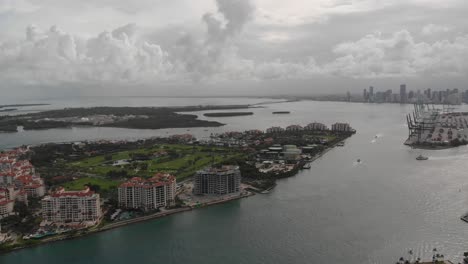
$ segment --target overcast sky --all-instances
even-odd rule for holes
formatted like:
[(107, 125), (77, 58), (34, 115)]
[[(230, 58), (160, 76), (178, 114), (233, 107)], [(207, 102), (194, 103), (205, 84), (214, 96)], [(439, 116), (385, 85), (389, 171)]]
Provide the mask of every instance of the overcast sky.
[(424, 89), (467, 88), (468, 70), (468, 0), (196, 0), (0, 0), (0, 91), (11, 97), (28, 94), (40, 95), (65, 94), (75, 95), (112, 94), (153, 95), (222, 94), (304, 94), (357, 92), (371, 85), (379, 89), (397, 88), (400, 83), (407, 83), (409, 88)]

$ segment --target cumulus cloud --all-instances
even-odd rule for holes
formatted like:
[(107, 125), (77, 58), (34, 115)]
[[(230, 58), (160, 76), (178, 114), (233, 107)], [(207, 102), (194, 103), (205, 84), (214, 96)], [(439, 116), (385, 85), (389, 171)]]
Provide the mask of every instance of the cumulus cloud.
[(240, 64), (249, 63), (239, 57), (234, 42), (235, 38), (239, 35), (244, 27), (251, 19), (255, 9), (249, 0), (217, 0), (217, 13), (207, 13), (203, 15), (202, 20), (206, 26), (206, 32), (204, 39), (200, 40), (193, 36), (187, 34), (180, 38), (175, 48), (171, 53), (177, 65), (194, 78), (198, 80), (213, 76), (215, 74), (221, 74), (230, 72), (230, 68), (235, 67)]
[(415, 41), (412, 35), (406, 29), (393, 34), (389, 37), (385, 38), (380, 34), (370, 34), (359, 40), (354, 42), (348, 42), (337, 45), (333, 51), (338, 57), (333, 61), (323, 66), (325, 71), (333, 74), (351, 77), (380, 77), (430, 75), (440, 76), (447, 75), (462, 75), (468, 72), (468, 64), (465, 59), (468, 54), (468, 35), (456, 38), (454, 41), (444, 40), (438, 41), (434, 43), (419, 42)]
[[(301, 60), (291, 61), (280, 59), (260, 61), (242, 56), (239, 50), (239, 41), (243, 36), (243, 31), (258, 13), (254, 4), (249, 0), (216, 0), (217, 8), (212, 12), (205, 13), (200, 19), (205, 30), (202, 35), (183, 33), (174, 44), (163, 48), (157, 40), (149, 41), (147, 35), (140, 34), (140, 28), (134, 24), (128, 24), (110, 31), (104, 31), (93, 37), (84, 38), (61, 30), (54, 26), (45, 31), (34, 25), (27, 27), (23, 41), (0, 43), (0, 80), (11, 83), (41, 84), (80, 83), (98, 83), (107, 82), (123, 84), (130, 83), (151, 84), (157, 82), (191, 82), (196, 81), (211, 82), (233, 80), (306, 79), (316, 75), (361, 78), (373, 78), (403, 76), (465, 75), (468, 71), (468, 63), (464, 60), (468, 55), (468, 35), (458, 37), (452, 40), (441, 40), (431, 43), (419, 41), (407, 30), (398, 31), (390, 35), (384, 35), (380, 33), (369, 34), (355, 41), (350, 41), (335, 45), (332, 51), (333, 56), (320, 63), (316, 62), (312, 54), (305, 54)], [(275, 33), (264, 35), (264, 41), (274, 44), (285, 42), (283, 47), (287, 49), (288, 36)], [(432, 33), (446, 30), (440, 26), (428, 25), (426, 31)], [(348, 1), (333, 1), (337, 6), (348, 6)]]
[(433, 35), (435, 34), (449, 32), (451, 29), (449, 27), (445, 26), (432, 24), (427, 24), (429, 25), (424, 26), (421, 33), (424, 35)]
[(251, 62), (237, 56), (237, 49), (234, 44), (234, 40), (250, 20), (255, 9), (249, 0), (217, 0), (217, 13), (207, 13), (201, 18), (206, 27), (206, 35), (202, 38), (186, 34), (181, 37), (174, 46), (165, 51), (156, 43), (150, 42), (138, 35), (138, 27), (132, 23), (110, 31), (102, 32), (95, 37), (84, 39), (59, 30), (55, 26), (46, 31), (43, 31), (33, 25), (26, 28), (26, 40), (18, 43), (6, 43), (0, 44), (0, 68), (6, 69), (0, 75), (3, 80), (35, 82), (43, 84), (55, 83), (65, 81), (82, 81), (86, 82), (115, 81), (141, 82), (173, 80), (183, 81), (187, 79), (229, 78), (244, 75), (238, 71)]
[(26, 40), (19, 43), (8, 43), (0, 44), (0, 57), (1, 79), (22, 82), (45, 84), (52, 84), (62, 82), (75, 82), (117, 81), (121, 80), (125, 81), (144, 80), (150, 76), (158, 76), (158, 78), (167, 78), (172, 66), (167, 59), (167, 55), (157, 44), (135, 40), (135, 26), (130, 24), (116, 29), (111, 32), (103, 32), (94, 38), (82, 39), (60, 30), (54, 26), (46, 31), (41, 31), (37, 26), (29, 26), (26, 30)]
[(12, 13), (28, 13), (36, 10), (38, 7), (35, 5), (26, 0), (0, 0), (0, 14), (9, 12)]

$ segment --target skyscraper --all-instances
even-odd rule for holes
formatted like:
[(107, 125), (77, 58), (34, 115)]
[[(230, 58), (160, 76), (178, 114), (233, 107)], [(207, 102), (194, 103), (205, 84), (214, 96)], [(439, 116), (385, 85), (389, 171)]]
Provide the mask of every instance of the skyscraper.
[(369, 92), (368, 96), (369, 98), (369, 102), (373, 102), (374, 100), (374, 87), (372, 86), (369, 87)]
[(407, 103), (407, 99), (406, 86), (407, 85), (403, 84), (401, 85), (400, 86), (400, 103)]

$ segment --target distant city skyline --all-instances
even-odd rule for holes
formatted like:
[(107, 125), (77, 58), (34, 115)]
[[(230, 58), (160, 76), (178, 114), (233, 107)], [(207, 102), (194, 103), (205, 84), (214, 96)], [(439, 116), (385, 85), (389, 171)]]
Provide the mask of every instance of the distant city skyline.
[[(376, 103), (416, 103), (424, 103), (447, 104), (459, 104), (468, 102), (468, 90), (461, 91), (457, 88), (451, 89), (439, 90), (428, 88), (421, 91), (420, 89), (407, 91), (407, 87), (406, 84), (400, 84), (399, 93), (393, 93), (393, 89), (387, 89), (383, 91), (375, 91), (373, 86), (363, 90), (362, 99), (363, 102)], [(352, 99), (348, 91), (346, 97), (350, 102)], [(354, 97), (354, 100), (359, 100), (359, 98)]]

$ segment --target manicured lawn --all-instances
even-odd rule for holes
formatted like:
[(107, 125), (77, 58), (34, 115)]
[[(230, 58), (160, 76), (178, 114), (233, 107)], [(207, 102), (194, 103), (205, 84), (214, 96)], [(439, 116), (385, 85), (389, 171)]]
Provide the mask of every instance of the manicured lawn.
[[(227, 148), (215, 147), (191, 146), (187, 145), (173, 145), (168, 144), (155, 147), (128, 151), (117, 152), (112, 154), (112, 160), (106, 162), (111, 162), (119, 160), (126, 160), (131, 158), (132, 154), (145, 154), (149, 155), (159, 151), (165, 151), (173, 154), (144, 161), (135, 161), (130, 165), (118, 166), (114, 166), (110, 164), (106, 164), (105, 155), (87, 158), (77, 161), (69, 163), (68, 166), (82, 172), (88, 173), (101, 176), (105, 176), (109, 171), (118, 171), (122, 170), (126, 171), (128, 176), (137, 176), (148, 177), (157, 172), (166, 172), (174, 174), (179, 179), (192, 175), (198, 170), (206, 166), (210, 165), (213, 160), (216, 163), (221, 163), (234, 158), (241, 157), (243, 154), (239, 152), (235, 152), (231, 149)], [(139, 168), (144, 164), (147, 164), (147, 170), (134, 169)]]
[(114, 189), (121, 183), (118, 181), (107, 179), (90, 177), (86, 177), (84, 178), (80, 178), (71, 182), (68, 182), (62, 186), (64, 187), (68, 190), (82, 190), (84, 189), (86, 184), (98, 185), (101, 189), (101, 191), (108, 191), (112, 189)]

